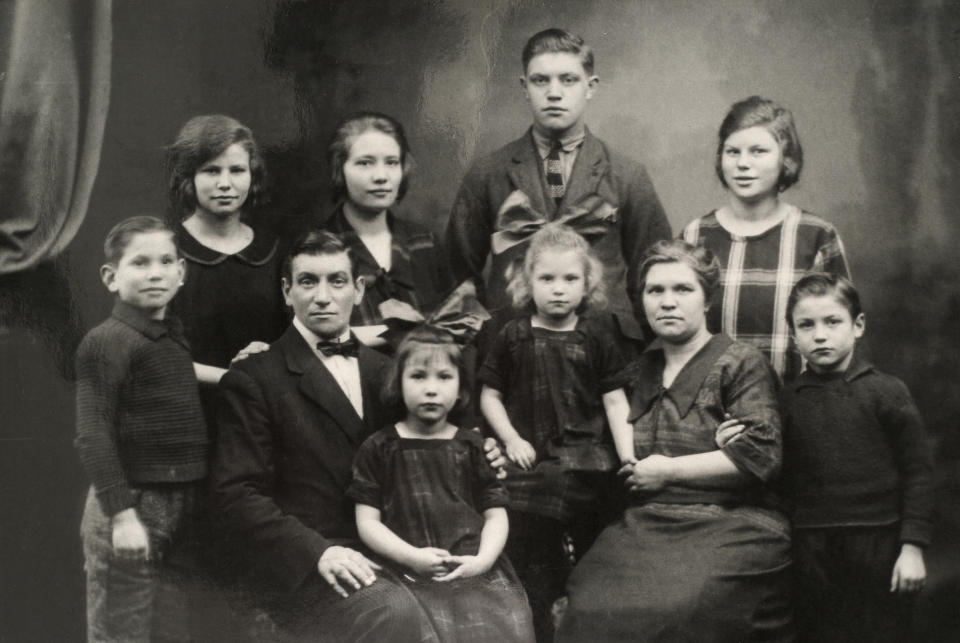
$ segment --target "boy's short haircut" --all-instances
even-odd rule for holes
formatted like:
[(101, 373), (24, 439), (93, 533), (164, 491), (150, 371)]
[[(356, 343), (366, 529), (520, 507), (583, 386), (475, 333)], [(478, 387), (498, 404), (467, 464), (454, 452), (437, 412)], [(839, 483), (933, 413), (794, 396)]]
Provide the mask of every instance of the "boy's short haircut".
[(724, 119), (719, 130), (715, 164), (715, 171), (724, 187), (729, 187), (723, 175), (722, 164), (723, 147), (727, 138), (735, 132), (755, 126), (761, 126), (768, 130), (778, 143), (781, 151), (781, 170), (777, 186), (781, 192), (798, 182), (803, 165), (803, 152), (792, 113), (789, 109), (769, 99), (754, 95), (733, 104)]
[(587, 75), (593, 75), (594, 69), (594, 56), (591, 47), (585, 43), (582, 38), (566, 30), (557, 28), (551, 28), (537, 33), (529, 39), (523, 49), (522, 56), (523, 72), (526, 74), (529, 63), (536, 56), (547, 53), (569, 53), (577, 55)]
[(131, 240), (135, 235), (153, 232), (168, 232), (176, 248), (176, 242), (173, 230), (162, 220), (153, 216), (141, 215), (125, 219), (116, 224), (108, 233), (103, 246), (106, 262), (112, 264), (118, 264)]
[(308, 255), (312, 256), (346, 254), (349, 260), (352, 280), (356, 281), (358, 274), (358, 269), (356, 257), (347, 244), (338, 235), (326, 230), (310, 230), (295, 240), (283, 262), (281, 276), (286, 279), (288, 283), (292, 283), (292, 264), (295, 257), (301, 255)]
[(793, 311), (800, 300), (806, 297), (834, 296), (849, 312), (854, 321), (862, 312), (859, 294), (852, 282), (844, 276), (819, 272), (809, 274), (800, 279), (793, 287), (788, 298), (786, 312), (787, 322), (792, 332), (794, 329)]

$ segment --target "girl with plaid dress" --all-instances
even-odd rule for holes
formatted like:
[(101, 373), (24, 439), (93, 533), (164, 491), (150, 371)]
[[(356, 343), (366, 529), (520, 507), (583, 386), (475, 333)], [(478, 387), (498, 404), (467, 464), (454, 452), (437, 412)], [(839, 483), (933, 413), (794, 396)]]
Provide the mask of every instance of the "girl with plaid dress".
[(721, 261), (721, 302), (708, 311), (708, 325), (711, 332), (721, 332), (733, 339), (754, 345), (769, 358), (776, 372), (783, 381), (790, 382), (800, 373), (802, 360), (791, 339), (786, 319), (786, 302), (792, 286), (810, 271), (849, 276), (842, 242), (836, 230), (830, 223), (781, 200), (780, 194), (798, 181), (803, 164), (802, 149), (791, 112), (773, 101), (753, 95), (733, 105), (721, 125), (715, 163), (716, 174), (728, 192), (727, 204), (688, 224), (681, 235), (686, 242), (710, 249)]
[(356, 518), (359, 536), (372, 550), (402, 567), (402, 576), (429, 615), (442, 643), (532, 642), (533, 634), (530, 611), (524, 591), (510, 564), (502, 553), (508, 530), (506, 491), (487, 461), (480, 434), (448, 423), (448, 412), (468, 402), (463, 354), (449, 332), (425, 324), (411, 332), (401, 343), (384, 391), (385, 402), (405, 411), (405, 418), (367, 438), (357, 454), (348, 496), (356, 502)]
[(550, 607), (560, 597), (575, 554), (584, 552), (612, 515), (614, 472), (620, 464), (633, 461), (632, 429), (627, 421), (629, 407), (624, 390), (624, 356), (616, 342), (611, 320), (595, 313), (583, 317), (585, 309), (603, 304), (602, 270), (584, 238), (565, 225), (549, 224), (532, 236), (522, 266), (511, 274), (508, 289), (517, 308), (532, 308), (532, 314), (508, 321), (493, 342), (477, 378), (483, 385), (480, 401), (482, 414), (504, 445), (509, 462), (507, 469), (511, 531), (506, 550), (530, 596), (539, 640), (551, 640)]
[(385, 318), (422, 319), (420, 314), (432, 311), (454, 285), (441, 250), (432, 233), (424, 227), (396, 216), (389, 210), (406, 195), (412, 161), (408, 143), (401, 124), (387, 115), (374, 112), (361, 112), (347, 118), (338, 125), (329, 148), (329, 163), (333, 170), (333, 200), (339, 205), (323, 224), (324, 228), (339, 235), (350, 248), (357, 261), (357, 269), (365, 284), (364, 299), (353, 309), (350, 326), (360, 340), (389, 354), (399, 340), (398, 336), (389, 346)]

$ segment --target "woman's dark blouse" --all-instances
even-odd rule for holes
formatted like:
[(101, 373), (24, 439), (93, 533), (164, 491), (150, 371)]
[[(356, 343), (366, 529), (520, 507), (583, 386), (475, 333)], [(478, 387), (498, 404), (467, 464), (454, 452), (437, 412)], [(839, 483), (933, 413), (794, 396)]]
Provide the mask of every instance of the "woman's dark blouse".
[(755, 483), (741, 489), (711, 489), (670, 485), (655, 494), (635, 498), (641, 502), (652, 501), (677, 504), (700, 503), (726, 505), (759, 504), (764, 484), (779, 472), (782, 460), (781, 424), (777, 405), (776, 376), (769, 362), (759, 350), (748, 344), (734, 341), (724, 335), (715, 335), (682, 368), (669, 388), (662, 387), (664, 355), (656, 343), (642, 355), (638, 365), (637, 386), (631, 401), (631, 422), (634, 426), (635, 449), (638, 460), (655, 453), (673, 457), (716, 451), (716, 430), (728, 413), (747, 427), (736, 439), (726, 444), (722, 450), (738, 469), (753, 478)]
[(382, 522), (401, 538), (415, 547), (436, 547), (445, 549), (456, 555), (477, 555), (480, 543), (480, 535), (485, 521), (483, 513), (486, 509), (507, 506), (507, 492), (486, 460), (481, 435), (459, 428), (452, 439), (420, 439), (402, 438), (393, 425), (376, 433), (362, 444), (354, 462), (353, 481), (347, 493), (351, 500), (380, 509)]
[(287, 318), (280, 286), (280, 253), (278, 240), (257, 229), (253, 240), (247, 247), (230, 256), (202, 245), (180, 223), (176, 231), (180, 254), (186, 260), (187, 268), (184, 285), (171, 303), (171, 308), (183, 322), (185, 335), (191, 347), (194, 361), (203, 364), (226, 368), (241, 349), (253, 341), (274, 342), (285, 329)]
[(323, 224), (324, 228), (339, 235), (351, 249), (357, 261), (359, 275), (363, 276), (365, 283), (365, 293), (360, 305), (354, 308), (350, 324), (356, 326), (383, 324), (383, 317), (378, 306), (391, 298), (406, 303), (425, 315), (433, 311), (453, 287), (452, 278), (441, 249), (432, 233), (424, 227), (399, 218), (388, 212), (387, 218), (392, 237), (391, 270), (384, 270), (377, 262), (346, 218), (341, 205)]

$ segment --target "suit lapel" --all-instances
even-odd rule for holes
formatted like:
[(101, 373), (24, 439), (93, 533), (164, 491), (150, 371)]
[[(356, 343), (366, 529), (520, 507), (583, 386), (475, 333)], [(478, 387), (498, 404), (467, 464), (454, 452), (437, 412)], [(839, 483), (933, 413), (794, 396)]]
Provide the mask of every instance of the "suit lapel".
[(542, 161), (538, 155), (532, 138), (532, 134), (528, 131), (524, 136), (513, 143), (510, 163), (507, 169), (507, 173), (515, 189), (520, 190), (529, 197), (532, 206), (535, 211), (544, 213), (550, 218), (555, 210), (554, 203), (546, 201), (545, 190), (545, 181), (543, 174)]
[(588, 195), (598, 192), (598, 185), (606, 172), (609, 164), (605, 150), (597, 138), (587, 130), (582, 144), (576, 158), (560, 208), (567, 204), (575, 204)]
[[(366, 434), (363, 419), (358, 416), (351, 403), (333, 376), (311, 349), (297, 330), (291, 325), (282, 339), (282, 347), (285, 353), (288, 369), (293, 373), (300, 375), (299, 390), (307, 397), (323, 409), (352, 443), (359, 444)], [(364, 389), (364, 404), (366, 408), (367, 393)], [(361, 382), (364, 375), (361, 371)]]

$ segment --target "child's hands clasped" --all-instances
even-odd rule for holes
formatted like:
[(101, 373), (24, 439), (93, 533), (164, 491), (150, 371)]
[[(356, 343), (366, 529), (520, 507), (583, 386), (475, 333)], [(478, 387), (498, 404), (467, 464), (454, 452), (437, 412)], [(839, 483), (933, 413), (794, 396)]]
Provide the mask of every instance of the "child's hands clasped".
[(507, 456), (513, 463), (525, 470), (532, 469), (536, 461), (536, 451), (530, 443), (522, 438), (517, 437), (505, 444)]
[(433, 577), (435, 581), (442, 582), (450, 581), (459, 578), (468, 578), (480, 575), (486, 572), (491, 568), (493, 563), (484, 561), (478, 556), (467, 556), (448, 556), (445, 560), (446, 568), (450, 570), (447, 574)]
[(891, 581), (890, 591), (894, 593), (913, 594), (923, 589), (926, 577), (926, 572), (922, 548), (906, 542), (901, 548), (901, 552), (894, 566)]
[(429, 576), (437, 578), (448, 574), (450, 568), (447, 563), (452, 557), (449, 551), (443, 549), (432, 547), (415, 548), (415, 549), (405, 562), (408, 567), (422, 576)]
[(137, 515), (136, 510), (131, 507), (115, 514), (112, 519), (112, 544), (114, 553), (118, 559), (125, 560), (149, 559), (151, 553), (147, 531)]

